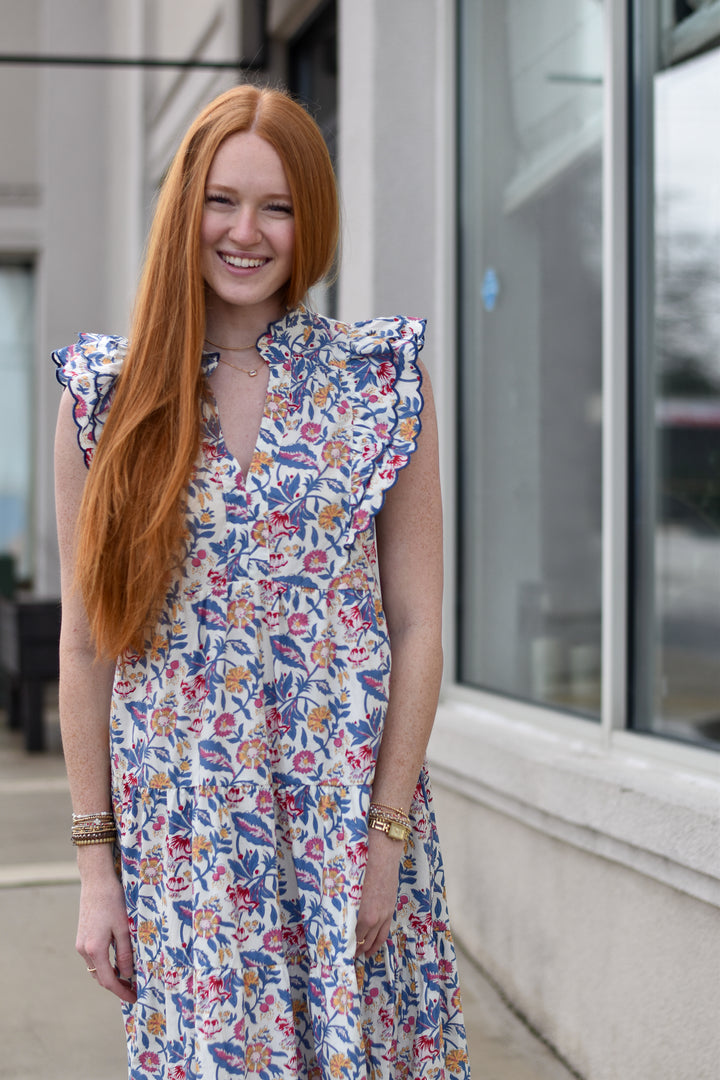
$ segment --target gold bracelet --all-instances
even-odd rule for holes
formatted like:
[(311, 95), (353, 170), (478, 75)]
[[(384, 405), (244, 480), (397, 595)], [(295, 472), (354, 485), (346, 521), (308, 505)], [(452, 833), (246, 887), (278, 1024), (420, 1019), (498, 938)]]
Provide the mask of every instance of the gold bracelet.
[(77, 839), (73, 838), (73, 844), (76, 846), (87, 846), (99, 844), (105, 844), (114, 843), (118, 837), (114, 833), (112, 836), (100, 837), (85, 839)]
[(404, 814), (404, 820), (399, 819), (395, 815), (386, 813), (374, 804), (369, 808), (368, 819), (368, 828), (382, 832), (391, 839), (406, 842), (411, 832), (411, 826), (409, 818)]

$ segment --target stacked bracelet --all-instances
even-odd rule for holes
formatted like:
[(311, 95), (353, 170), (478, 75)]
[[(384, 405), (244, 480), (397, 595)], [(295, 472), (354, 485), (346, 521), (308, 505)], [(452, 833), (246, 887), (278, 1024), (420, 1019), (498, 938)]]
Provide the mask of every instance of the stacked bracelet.
[(113, 843), (117, 836), (114, 816), (111, 811), (104, 811), (93, 814), (72, 814), (71, 840), (75, 846), (85, 846), (95, 844), (104, 844)]
[(368, 820), (368, 827), (383, 832), (391, 839), (406, 841), (411, 833), (411, 825), (410, 818), (404, 811), (381, 804), (374, 803), (369, 807)]

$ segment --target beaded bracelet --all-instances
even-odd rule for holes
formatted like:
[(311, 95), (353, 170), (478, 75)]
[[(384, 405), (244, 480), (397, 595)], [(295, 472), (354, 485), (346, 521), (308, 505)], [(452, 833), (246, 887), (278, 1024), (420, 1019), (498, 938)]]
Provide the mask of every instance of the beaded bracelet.
[(114, 817), (112, 811), (104, 811), (91, 814), (72, 814), (71, 842), (77, 846), (87, 846), (93, 844), (104, 844), (113, 843), (116, 839), (117, 835)]
[(374, 811), (380, 811), (386, 816), (394, 818), (392, 819), (410, 825), (410, 819), (408, 814), (404, 810), (391, 807), (386, 805), (373, 802), (370, 806), (370, 809)]

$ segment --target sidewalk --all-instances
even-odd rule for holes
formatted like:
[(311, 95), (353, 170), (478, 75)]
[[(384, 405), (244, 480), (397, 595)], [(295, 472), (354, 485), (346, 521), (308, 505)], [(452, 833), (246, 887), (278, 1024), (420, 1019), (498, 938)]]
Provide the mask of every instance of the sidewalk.
[[(75, 923), (79, 889), (73, 851), (68, 839), (70, 803), (56, 725), (50, 727), (47, 754), (31, 756), (24, 753), (19, 736), (7, 730), (4, 716), (0, 715), (0, 890), (0, 1013), (3, 1018), (1, 1077), (5, 1080), (123, 1080), (126, 1076), (124, 1039), (119, 1007), (114, 998), (97, 987), (74, 950)], [(465, 956), (460, 956), (461, 976), (474, 1080), (569, 1080), (570, 1074), (536, 1038), (519, 1022)]]

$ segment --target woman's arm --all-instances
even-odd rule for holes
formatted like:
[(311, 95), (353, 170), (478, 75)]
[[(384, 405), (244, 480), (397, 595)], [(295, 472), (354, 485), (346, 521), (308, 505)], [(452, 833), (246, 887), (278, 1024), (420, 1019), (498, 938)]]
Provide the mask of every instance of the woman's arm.
[[(373, 786), (372, 801), (408, 812), (421, 769), (436, 710), (442, 671), (441, 617), (442, 605), (442, 516), (439, 475), (437, 426), (431, 385), (424, 368), (422, 426), (415, 452), (387, 496), (376, 523), (382, 593), (391, 646), (392, 664), (389, 703)], [(377, 830), (369, 830), (367, 870), (357, 925), (358, 951), (372, 953), (382, 946), (387, 937), (397, 898), (398, 870), (404, 847), (402, 841), (392, 840)]]
[[(75, 813), (93, 813), (110, 810), (109, 716), (115, 662), (96, 660), (83, 603), (74, 586), (75, 531), (87, 472), (77, 440), (70, 393), (65, 391), (61, 400), (55, 442), (55, 493), (61, 569), (62, 621), (60, 644), (60, 714), (63, 748)], [(76, 947), (90, 968), (95, 968), (99, 983), (130, 1003), (136, 999), (129, 983), (134, 970), (123, 892), (114, 869), (112, 844), (96, 844), (77, 848), (81, 882), (80, 914)], [(110, 947), (114, 950), (117, 975), (110, 961)]]

